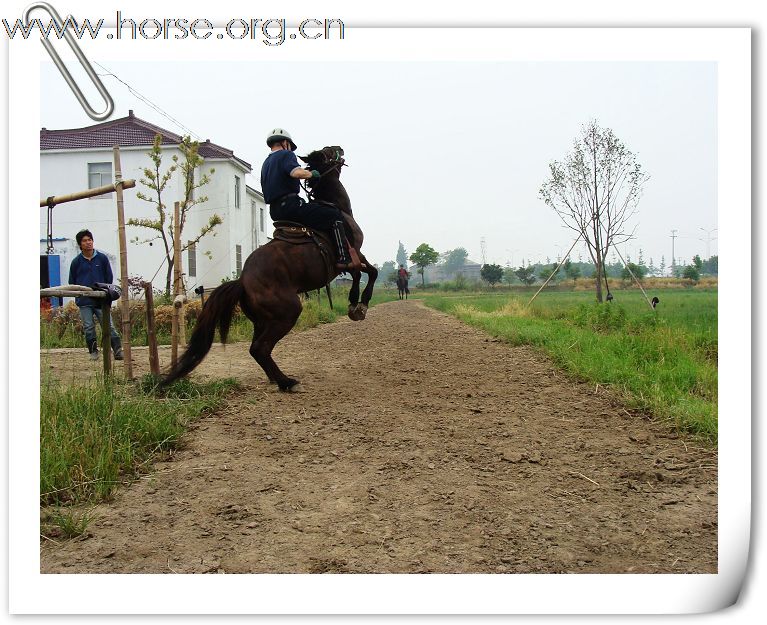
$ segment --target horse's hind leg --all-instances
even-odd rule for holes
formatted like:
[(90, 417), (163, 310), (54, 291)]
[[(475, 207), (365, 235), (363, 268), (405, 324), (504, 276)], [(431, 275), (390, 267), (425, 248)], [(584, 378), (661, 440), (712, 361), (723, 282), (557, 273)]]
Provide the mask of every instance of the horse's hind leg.
[(273, 319), (265, 320), (261, 317), (255, 327), (253, 340), (249, 352), (265, 372), (270, 382), (277, 384), (281, 391), (290, 391), (298, 384), (298, 380), (287, 376), (279, 368), (271, 356), (274, 347), (294, 326), (301, 311), (301, 303), (297, 295), (292, 297), (293, 301), (289, 302), (285, 299), (279, 309), (284, 316), (279, 319)]

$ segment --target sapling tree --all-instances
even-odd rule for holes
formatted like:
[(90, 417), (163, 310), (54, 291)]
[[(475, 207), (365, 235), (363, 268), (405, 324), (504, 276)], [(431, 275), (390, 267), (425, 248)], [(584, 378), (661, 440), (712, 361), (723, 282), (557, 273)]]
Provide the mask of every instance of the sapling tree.
[[(156, 218), (130, 218), (126, 223), (132, 226), (145, 228), (155, 233), (142, 241), (138, 236), (132, 241), (142, 244), (149, 244), (158, 239), (163, 243), (167, 264), (165, 293), (170, 296), (173, 265), (173, 210), (168, 208), (164, 201), (170, 192), (168, 185), (176, 174), (181, 176), (183, 184), (183, 195), (180, 201), (179, 229), (182, 233), (189, 211), (195, 206), (208, 201), (208, 197), (196, 192), (208, 183), (215, 170), (211, 168), (207, 173), (203, 173), (197, 178), (194, 172), (203, 165), (204, 160), (199, 154), (199, 142), (191, 140), (190, 136), (184, 136), (178, 147), (181, 153), (181, 159), (177, 154), (172, 156), (172, 164), (163, 172), (162, 135), (158, 133), (148, 154), (152, 163), (151, 167), (145, 167), (140, 183), (148, 189), (147, 193), (140, 191), (136, 194), (138, 198), (153, 205), (157, 213)], [(218, 214), (213, 213), (195, 237), (183, 243), (180, 252), (185, 251), (191, 245), (195, 245), (205, 236), (211, 233), (223, 220)], [(211, 257), (210, 252), (205, 252), (207, 256)]]
[(497, 264), (483, 264), (480, 274), (482, 279), (486, 281), (491, 287), (498, 283), (503, 279), (504, 271), (503, 267)]
[(611, 129), (600, 127), (595, 120), (583, 127), (581, 136), (574, 141), (573, 148), (562, 161), (552, 161), (549, 165), (549, 177), (540, 188), (539, 195), (547, 205), (554, 209), (566, 226), (582, 237), (596, 269), (595, 278), (597, 301), (602, 302), (602, 280), (605, 276), (606, 257), (613, 246), (625, 242), (633, 237), (633, 230), (629, 230), (629, 223), (635, 212), (645, 183), (648, 179), (633, 153), (629, 151)]
[(439, 253), (426, 243), (422, 243), (417, 247), (416, 251), (410, 255), (409, 260), (418, 266), (418, 272), (422, 277), (422, 285), (425, 285), (425, 280), (424, 271), (427, 266), (434, 264), (439, 260)]
[(535, 271), (535, 267), (531, 265), (526, 266), (521, 266), (516, 270), (514, 272), (517, 277), (524, 285), (528, 286), (533, 284), (536, 280)]

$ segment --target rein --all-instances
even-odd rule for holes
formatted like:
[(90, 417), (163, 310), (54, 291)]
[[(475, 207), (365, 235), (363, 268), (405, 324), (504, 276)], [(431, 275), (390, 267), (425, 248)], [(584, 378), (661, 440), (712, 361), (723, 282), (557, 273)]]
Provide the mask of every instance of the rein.
[[(323, 177), (332, 171), (336, 171), (340, 174), (340, 168), (346, 164), (339, 161), (335, 161), (335, 165), (322, 172), (317, 180), (317, 186), (318, 186)], [(301, 185), (310, 200), (314, 200), (314, 191), (317, 189), (310, 189), (306, 183), (306, 181), (302, 181)]]

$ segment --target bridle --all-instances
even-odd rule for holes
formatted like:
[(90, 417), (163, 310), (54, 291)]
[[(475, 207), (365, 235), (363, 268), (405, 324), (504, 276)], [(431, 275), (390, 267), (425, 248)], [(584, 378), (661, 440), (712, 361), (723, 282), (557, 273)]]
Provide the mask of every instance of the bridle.
[(332, 158), (328, 158), (326, 151), (327, 148), (321, 151), (324, 159), (320, 166), (331, 164), (333, 165), (321, 173), (319, 178), (315, 182), (314, 187), (310, 189), (304, 181), (302, 184), (305, 192), (310, 200), (314, 199), (314, 193), (324, 177), (331, 172), (335, 171), (340, 175), (341, 166), (347, 166), (343, 157), (343, 150), (339, 148), (332, 148), (334, 155)]

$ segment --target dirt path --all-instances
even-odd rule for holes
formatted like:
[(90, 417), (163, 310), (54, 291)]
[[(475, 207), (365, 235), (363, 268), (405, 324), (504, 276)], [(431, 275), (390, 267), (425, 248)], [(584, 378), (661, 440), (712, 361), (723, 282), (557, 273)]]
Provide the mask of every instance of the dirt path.
[[(89, 573), (434, 572), (496, 573), (615, 572), (713, 573), (717, 571), (717, 482), (716, 455), (628, 411), (591, 386), (570, 381), (531, 348), (511, 348), (411, 300), (372, 307), (365, 322), (344, 321), (286, 337), (275, 353), (282, 369), (303, 381), (303, 393), (283, 394), (268, 385), (243, 344), (216, 346), (194, 375), (239, 377), (247, 387), (223, 411), (199, 420), (170, 461), (159, 463), (153, 474), (120, 491), (112, 504), (101, 505), (85, 539), (41, 544), (41, 572)], [(87, 360), (83, 349), (72, 354), (43, 356), (43, 367), (64, 376)], [(145, 353), (134, 353), (139, 375), (146, 366)]]

